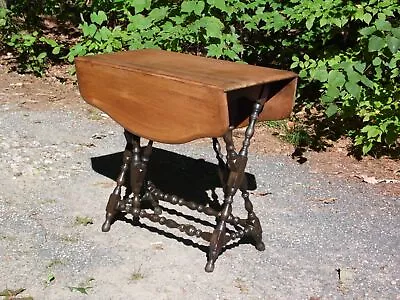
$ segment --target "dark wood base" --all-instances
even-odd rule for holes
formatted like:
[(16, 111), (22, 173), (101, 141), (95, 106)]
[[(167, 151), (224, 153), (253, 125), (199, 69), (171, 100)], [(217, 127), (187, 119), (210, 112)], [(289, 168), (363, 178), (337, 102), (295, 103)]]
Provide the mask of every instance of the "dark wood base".
[[(223, 136), (226, 146), (226, 161), (224, 158), (219, 141), (214, 137), (213, 146), (218, 162), (220, 179), (223, 187), (224, 199), (221, 210), (217, 210), (207, 205), (203, 205), (180, 198), (174, 195), (164, 193), (160, 190), (150, 181), (145, 181), (147, 166), (152, 150), (152, 140), (144, 147), (140, 147), (140, 137), (125, 130), (125, 135), (127, 142), (123, 157), (123, 162), (120, 173), (117, 179), (117, 185), (110, 196), (106, 209), (106, 219), (101, 230), (108, 233), (117, 213), (130, 214), (135, 218), (145, 218), (149, 220), (171, 228), (176, 228), (190, 236), (201, 238), (209, 243), (209, 249), (207, 263), (205, 267), (205, 272), (212, 272), (216, 261), (222, 250), (230, 241), (247, 237), (253, 242), (257, 250), (262, 251), (266, 249), (262, 239), (262, 229), (258, 218), (253, 210), (253, 206), (249, 198), (248, 187), (245, 171), (249, 145), (254, 132), (254, 125), (264, 102), (260, 101), (254, 104), (253, 111), (249, 119), (249, 124), (246, 130), (241, 150), (236, 153), (232, 137), (232, 128)], [(162, 216), (162, 210), (159, 204), (160, 200), (175, 205), (183, 206), (216, 218), (217, 224), (213, 232), (205, 232), (190, 224), (180, 224), (173, 220)], [(247, 219), (236, 218), (232, 213), (232, 204), (234, 196), (239, 189), (247, 212)], [(121, 196), (122, 187), (128, 177), (130, 171), (130, 181), (125, 196)], [(149, 202), (151, 209), (143, 209), (143, 202)], [(229, 223), (235, 230), (226, 230)]]

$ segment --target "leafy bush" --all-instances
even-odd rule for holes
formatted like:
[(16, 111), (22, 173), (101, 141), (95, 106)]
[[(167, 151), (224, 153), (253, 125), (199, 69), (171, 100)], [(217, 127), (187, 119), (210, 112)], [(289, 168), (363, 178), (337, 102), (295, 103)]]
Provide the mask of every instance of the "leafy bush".
[(76, 44), (68, 48), (66, 58), (70, 63), (78, 55), (118, 51), (127, 49), (158, 48), (175, 51), (186, 52), (248, 63), (293, 70), (299, 73), (301, 79), (299, 87), (298, 109), (306, 108), (325, 112), (325, 116), (319, 126), (325, 126), (325, 131), (333, 131), (353, 137), (354, 146), (366, 154), (398, 148), (398, 139), (400, 132), (400, 90), (399, 71), (400, 53), (400, 5), (397, 0), (362, 0), (356, 1), (334, 0), (190, 0), (178, 1), (156, 0), (103, 0), (64, 2), (53, 0), (42, 1), (31, 12), (27, 6), (28, 1), (22, 0), (9, 9), (26, 19), (25, 28), (14, 30), (15, 36), (9, 34), (10, 29), (5, 30), (4, 24), (10, 24), (0, 11), (0, 33), (7, 31), (8, 45), (17, 51), (29, 67), (23, 70), (41, 73), (35, 70), (46, 65), (42, 62), (50, 55), (61, 56), (60, 46), (42, 39), (40, 13), (56, 15), (60, 19), (66, 18), (72, 22), (78, 22), (81, 35)]
[(34, 31), (32, 34), (26, 33), (21, 33), (13, 34), (7, 44), (9, 46), (13, 48), (18, 54), (17, 59), (18, 63), (18, 71), (25, 73), (33, 73), (39, 76), (43, 75), (45, 70), (48, 56), (49, 48), (52, 48), (51, 53), (55, 55), (59, 54), (61, 47), (56, 41), (43, 37), (38, 37), (38, 32)]
[[(334, 35), (316, 51), (311, 48), (299, 55), (294, 55), (291, 67), (297, 69), (307, 87), (316, 82), (318, 87), (317, 98), (324, 107), (328, 119), (335, 116), (345, 124), (347, 133), (354, 138), (354, 146), (361, 146), (364, 155), (372, 151), (384, 148), (388, 149), (396, 147), (396, 141), (400, 133), (400, 84), (399, 80), (400, 46), (400, 24), (399, 20), (400, 6), (396, 1), (363, 1), (356, 5), (349, 5), (340, 8), (341, 1), (335, 1), (339, 10), (341, 18), (328, 21), (325, 15), (317, 14), (316, 10), (306, 22), (306, 27), (313, 31), (314, 23), (319, 22), (319, 29), (314, 31), (323, 30), (327, 26), (339, 29), (343, 39), (342, 49), (337, 49), (338, 44), (329, 44)], [(326, 35), (322, 35), (317, 39), (323, 41)]]
[[(17, 67), (17, 71), (24, 73), (33, 73), (38, 76), (42, 76), (48, 64), (50, 57), (57, 57), (60, 53), (62, 46), (54, 40), (43, 35), (43, 32), (35, 30), (32, 31), (28, 28), (32, 26), (32, 22), (23, 22), (31, 18), (37, 20), (38, 16), (30, 16), (32, 12), (27, 13), (23, 20), (17, 13), (21, 11), (24, 6), (28, 4), (23, 1), (15, 4), (9, 9), (0, 9), (0, 35), (2, 43), (0, 43), (0, 50), (8, 50), (14, 53), (16, 57)], [(33, 10), (35, 11), (36, 6)]]
[(83, 34), (82, 41), (71, 49), (68, 59), (72, 61), (74, 56), (89, 53), (109, 52), (123, 49), (160, 48), (175, 51), (188, 51), (216, 57), (222, 57), (234, 60), (240, 60), (239, 54), (244, 50), (234, 31), (234, 27), (230, 28), (216, 16), (227, 11), (227, 6), (220, 6), (225, 1), (185, 1), (166, 5), (161, 1), (129, 1), (113, 0), (113, 6), (108, 2), (97, 1), (93, 4), (94, 8), (109, 9), (95, 11), (91, 13), (89, 17), (84, 18), (80, 26)]

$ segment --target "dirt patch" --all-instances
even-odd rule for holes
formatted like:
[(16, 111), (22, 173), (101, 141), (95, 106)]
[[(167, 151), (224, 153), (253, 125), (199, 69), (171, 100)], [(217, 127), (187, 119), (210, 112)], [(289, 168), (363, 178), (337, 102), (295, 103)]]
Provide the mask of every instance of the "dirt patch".
[[(400, 195), (400, 160), (383, 157), (378, 159), (367, 157), (360, 160), (348, 155), (349, 140), (342, 139), (336, 142), (324, 152), (300, 151), (296, 150), (294, 146), (282, 140), (277, 129), (270, 128), (263, 124), (259, 124), (252, 140), (251, 148), (253, 152), (271, 155), (287, 155), (301, 163), (308, 163), (314, 171), (323, 174), (327, 174), (357, 181), (361, 184), (373, 185), (379, 189), (385, 194), (392, 195)], [(0, 100), (10, 102), (10, 109), (40, 110), (56, 108), (61, 106), (86, 111), (90, 119), (109, 119), (105, 114), (86, 104), (79, 95), (79, 91), (74, 78), (70, 73), (70, 66), (56, 67), (51, 68), (45, 78), (38, 78), (31, 75), (21, 75), (10, 71), (6, 57), (2, 57), (0, 61)], [(239, 148), (244, 132), (244, 128), (234, 132), (235, 143)]]
[[(297, 149), (292, 145), (282, 140), (276, 130), (269, 128), (264, 125), (259, 125), (252, 141), (251, 148), (257, 153), (261, 153), (271, 155), (286, 155), (291, 157), (300, 164), (304, 163), (309, 164), (314, 171), (323, 174), (344, 178), (367, 185), (372, 185), (381, 191), (384, 195), (396, 195), (400, 196), (400, 160), (386, 157), (377, 158), (365, 157), (359, 160), (352, 156), (350, 156), (348, 151), (350, 143), (349, 139), (341, 139), (334, 143), (325, 151), (318, 152), (301, 149)], [(236, 141), (238, 146), (245, 130), (239, 130), (236, 136), (238, 137)]]

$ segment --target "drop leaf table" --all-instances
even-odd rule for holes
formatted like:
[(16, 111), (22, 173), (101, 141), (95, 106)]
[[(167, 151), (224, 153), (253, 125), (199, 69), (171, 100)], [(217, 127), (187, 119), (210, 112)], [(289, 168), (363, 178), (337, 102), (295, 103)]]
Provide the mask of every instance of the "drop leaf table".
[[(106, 208), (106, 219), (102, 227), (103, 232), (107, 232), (118, 213), (131, 214), (134, 219), (145, 218), (171, 228), (176, 228), (190, 236), (195, 236), (209, 242), (208, 258), (205, 269), (208, 273), (213, 271), (215, 262), (222, 249), (229, 241), (245, 237), (251, 239), (257, 249), (261, 251), (265, 249), (262, 239), (262, 229), (249, 197), (245, 172), (250, 142), (254, 132), (256, 120), (276, 120), (288, 117), (293, 107), (297, 81), (297, 75), (291, 72), (196, 56), (152, 49), (140, 50), (87, 56), (76, 58), (75, 62), (80, 92), (85, 101), (105, 112), (125, 129), (126, 144), (120, 173), (116, 181), (116, 186), (109, 198)], [(147, 165), (151, 155), (153, 141), (172, 144), (180, 144), (204, 137), (212, 138), (214, 150), (218, 161), (219, 171), (224, 197), (220, 210), (161, 192), (146, 176)], [(192, 225), (180, 224), (163, 216), (159, 201), (181, 205), (216, 218), (217, 224), (212, 232), (205, 232)], [(232, 203), (237, 190), (241, 192), (248, 218), (243, 219), (233, 216)], [(246, 125), (244, 137), (239, 151), (235, 149), (232, 136), (235, 129)], [(218, 138), (222, 138), (226, 146), (226, 154), (222, 150)], [(151, 202), (151, 209), (144, 209), (142, 205), (143, 201)], [(122, 187), (128, 183), (127, 192), (122, 196)], [(148, 143), (142, 147), (140, 138), (148, 139)], [(235, 230), (226, 230), (229, 223)]]

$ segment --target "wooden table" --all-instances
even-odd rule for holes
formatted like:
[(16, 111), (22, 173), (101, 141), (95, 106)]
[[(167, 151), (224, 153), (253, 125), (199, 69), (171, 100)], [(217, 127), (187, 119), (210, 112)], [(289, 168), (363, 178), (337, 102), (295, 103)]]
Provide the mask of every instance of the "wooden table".
[[(292, 110), (297, 81), (297, 75), (290, 72), (159, 50), (149, 49), (81, 57), (75, 60), (80, 93), (87, 102), (105, 112), (125, 129), (126, 145), (120, 174), (117, 180), (117, 185), (110, 197), (106, 209), (106, 220), (102, 227), (102, 231), (109, 231), (117, 213), (132, 214), (133, 218), (143, 217), (171, 228), (177, 228), (191, 236), (196, 236), (210, 242), (206, 272), (213, 272), (215, 262), (223, 247), (231, 240), (250, 237), (258, 250), (264, 250), (260, 223), (254, 212), (247, 190), (247, 183), (244, 174), (250, 141), (254, 132), (254, 125), (257, 120), (275, 120), (288, 117)], [(147, 164), (151, 154), (153, 141), (178, 144), (204, 137), (212, 138), (219, 166), (219, 171), (224, 193), (222, 208), (219, 212), (210, 207), (187, 201), (176, 196), (165, 194), (150, 182), (145, 180)], [(191, 225), (180, 224), (161, 215), (159, 200), (181, 205), (217, 218), (217, 224), (212, 233), (204, 232)], [(237, 190), (241, 191), (248, 217), (242, 220), (232, 214), (232, 201)], [(239, 151), (235, 150), (232, 135), (233, 129), (247, 125), (243, 142)], [(126, 180), (130, 171), (129, 193), (121, 198), (121, 190)], [(140, 207), (143, 201), (151, 201), (153, 211), (150, 212)], [(218, 137), (222, 137), (226, 145), (226, 156), (222, 152)], [(227, 231), (227, 223), (239, 228), (236, 232)], [(140, 137), (149, 140), (146, 146), (141, 146)]]

